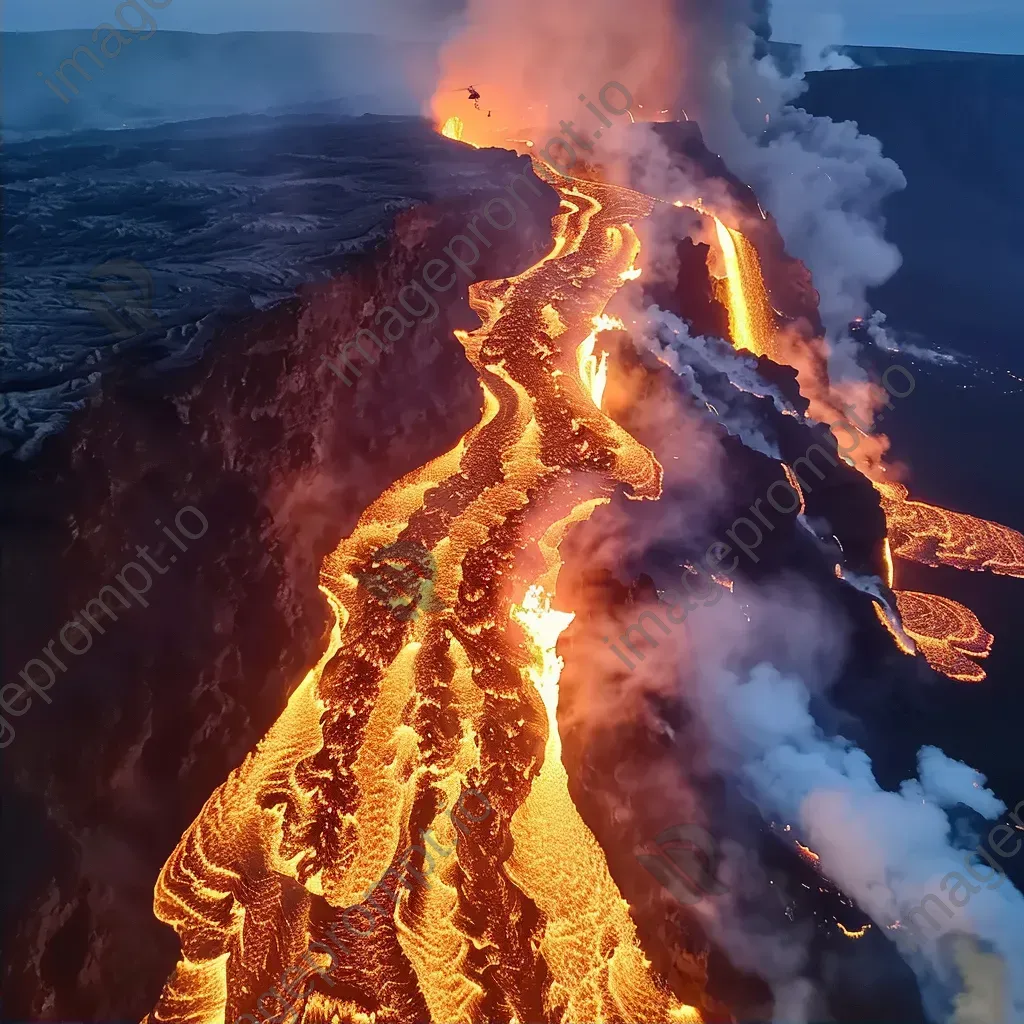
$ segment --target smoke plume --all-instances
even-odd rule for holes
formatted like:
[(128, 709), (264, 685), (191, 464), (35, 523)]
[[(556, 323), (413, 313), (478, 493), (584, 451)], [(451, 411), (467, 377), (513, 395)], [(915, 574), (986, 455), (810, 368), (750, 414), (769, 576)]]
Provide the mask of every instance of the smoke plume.
[[(1005, 966), (1011, 1021), (1024, 1016), (1024, 936), (1019, 927), (1024, 899), (1005, 878), (952, 836), (953, 811), (965, 806), (984, 818), (995, 818), (1007, 807), (984, 786), (984, 776), (933, 747), (923, 747), (918, 753), (918, 774), (890, 792), (879, 785), (866, 752), (840, 735), (828, 734), (812, 713), (812, 689), (803, 679), (815, 680), (814, 690), (821, 696), (830, 681), (830, 675), (775, 667), (766, 661), (748, 664), (764, 650), (765, 640), (750, 631), (745, 615), (763, 620), (775, 647), (781, 633), (829, 635), (830, 624), (810, 609), (804, 595), (797, 600), (773, 590), (769, 607), (741, 614), (731, 601), (698, 613), (705, 621), (691, 632), (696, 670), (686, 672), (688, 697), (707, 731), (709, 767), (734, 779), (766, 819), (793, 823), (803, 842), (819, 855), (821, 873), (840, 887), (889, 936), (918, 977), (928, 1013), (935, 1020), (948, 1019), (966, 978), (956, 950), (957, 936), (975, 937)], [(924, 905), (928, 918), (914, 912)]]

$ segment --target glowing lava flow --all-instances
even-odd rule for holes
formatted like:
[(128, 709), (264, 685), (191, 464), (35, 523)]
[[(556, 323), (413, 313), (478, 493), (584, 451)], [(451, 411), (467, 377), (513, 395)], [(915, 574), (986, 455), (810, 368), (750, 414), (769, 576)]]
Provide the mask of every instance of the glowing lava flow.
[[(885, 551), (888, 585), (893, 589), (903, 627), (932, 668), (960, 682), (982, 682), (987, 674), (973, 659), (983, 660), (990, 654), (994, 640), (971, 609), (952, 599), (934, 594), (894, 589), (893, 554), (931, 566), (948, 565), (961, 570), (988, 571), (1005, 575), (1024, 576), (1024, 536), (1008, 527), (909, 499), (907, 488), (896, 482), (874, 481), (886, 519), (888, 534)], [(876, 613), (889, 628), (876, 603)]]
[[(983, 659), (989, 655), (994, 641), (993, 635), (984, 629), (977, 617), (970, 609), (956, 601), (934, 594), (894, 590), (903, 627), (931, 667), (953, 679), (965, 682), (981, 682), (986, 676), (985, 671), (971, 659)], [(879, 605), (875, 602), (876, 613), (882, 622), (887, 625)]]
[(932, 566), (947, 565), (961, 570), (988, 571), (999, 574), (1024, 578), (1024, 537), (1016, 530), (962, 513), (951, 511), (910, 499), (906, 487), (896, 482), (877, 482), (873, 484), (879, 492), (881, 504), (887, 520), (894, 553), (899, 556)]
[(456, 115), (451, 115), (440, 128), (440, 134), (455, 141), (462, 141), (464, 126), (462, 120)]
[(624, 322), (620, 318), (602, 314), (593, 319), (594, 328), (577, 349), (577, 362), (581, 380), (596, 405), (601, 407), (607, 380), (608, 353), (603, 351), (599, 360), (595, 353), (596, 339), (599, 332), (625, 328)]
[(746, 349), (756, 355), (773, 355), (776, 325), (767, 292), (764, 286), (758, 255), (754, 247), (740, 231), (729, 228), (715, 215), (716, 232), (727, 276), (716, 284), (716, 296), (728, 309), (730, 332), (736, 347)]
[[(921, 653), (932, 668), (956, 680), (966, 682), (982, 682), (987, 674), (972, 658), (980, 660), (989, 656), (995, 637), (985, 629), (972, 610), (958, 602), (938, 595), (894, 589), (895, 571), (890, 540), (887, 536), (883, 548), (883, 559), (886, 583), (895, 596), (903, 632), (913, 641), (914, 647), (908, 647), (896, 626), (890, 619), (891, 613), (878, 602), (872, 602), (876, 615), (903, 652), (909, 654)], [(901, 485), (875, 482), (875, 486), (884, 493), (908, 493)], [(884, 509), (888, 528), (893, 531), (894, 511)], [(935, 509), (938, 514), (945, 510)]]
[(465, 128), (464, 123), (460, 117), (453, 115), (448, 118), (439, 129), (441, 135), (455, 141), (459, 141), (474, 148), (480, 149), (480, 146), (464, 138), (464, 132)]
[[(624, 483), (636, 498), (658, 498), (662, 466), (594, 403), (600, 371), (591, 362), (585, 387), (575, 359), (640, 248), (629, 222), (650, 212), (648, 199), (595, 182), (556, 179), (562, 202), (551, 253), (517, 278), (471, 285), (469, 298), (483, 325), (457, 335), (483, 384), (482, 418), (451, 451), (398, 481), (371, 505), (321, 568), (321, 588), (337, 617), (327, 648), (266, 736), (207, 802), (164, 866), (156, 886), (154, 912), (179, 935), (182, 957), (148, 1020), (214, 1024), (265, 1019), (264, 994), (312, 948), (316, 972), (298, 971), (293, 1003), (297, 1021), (420, 1024), (700, 1022), (697, 1010), (678, 1001), (652, 973), (601, 848), (572, 803), (561, 758), (556, 715), (560, 667), (554, 644), (571, 616), (551, 609), (562, 537)], [(363, 580), (378, 551), (401, 543), (428, 551), (434, 571), (431, 613), (400, 617)], [(423, 873), (427, 844), (446, 853), (426, 884), (399, 894), (384, 913), (369, 898), (382, 878), (405, 867)], [(484, 794), (493, 812), (457, 833), (447, 809), (471, 789)], [(325, 951), (355, 910), (377, 926), (342, 932), (347, 950), (336, 959)]]
[[(931, 566), (946, 565), (957, 568), (1024, 577), (1024, 536), (1008, 527), (909, 499), (908, 490), (900, 483), (871, 480), (879, 495), (889, 534), (884, 553), (888, 587), (894, 588), (893, 554)], [(893, 589), (905, 633), (914, 641), (917, 651), (911, 650), (881, 604), (874, 602), (875, 613), (905, 654), (921, 653), (933, 669), (959, 681), (979, 682), (987, 675), (974, 659), (984, 659), (990, 653), (994, 639), (970, 609), (956, 601), (937, 595)], [(757, 257), (750, 242), (739, 232), (728, 228), (714, 217), (727, 275), (716, 294), (727, 308), (733, 345), (772, 357), (775, 326)], [(712, 216), (699, 202), (694, 208)]]

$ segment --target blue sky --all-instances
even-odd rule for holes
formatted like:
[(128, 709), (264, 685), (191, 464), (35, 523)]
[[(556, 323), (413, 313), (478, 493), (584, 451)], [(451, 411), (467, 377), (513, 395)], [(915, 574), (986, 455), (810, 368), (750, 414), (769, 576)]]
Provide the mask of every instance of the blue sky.
[[(1024, 0), (773, 0), (775, 37), (786, 40), (819, 38), (822, 17), (837, 42), (1024, 53)], [(395, 13), (410, 2), (422, 8), (425, 0), (168, 0), (168, 6), (154, 13), (160, 28), (209, 32), (247, 30), (337, 30), (372, 31), (397, 25), (410, 30), (408, 18)], [(66, 27), (92, 28), (109, 19), (118, 0), (6, 0), (4, 29), (27, 30)]]

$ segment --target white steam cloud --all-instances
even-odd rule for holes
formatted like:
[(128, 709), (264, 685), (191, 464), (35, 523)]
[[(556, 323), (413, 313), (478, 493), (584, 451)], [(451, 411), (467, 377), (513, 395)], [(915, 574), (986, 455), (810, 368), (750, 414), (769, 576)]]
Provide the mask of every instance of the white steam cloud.
[[(691, 632), (696, 673), (687, 673), (689, 701), (707, 732), (709, 768), (734, 779), (766, 819), (792, 823), (804, 843), (820, 855), (820, 871), (848, 894), (894, 943), (918, 977), (927, 1012), (935, 1020), (950, 1019), (967, 982), (957, 944), (961, 936), (975, 937), (1005, 965), (1007, 1021), (1024, 1021), (1024, 899), (999, 870), (981, 859), (972, 846), (954, 838), (949, 812), (962, 805), (991, 820), (1007, 808), (984, 784), (984, 776), (932, 746), (918, 752), (918, 777), (905, 780), (895, 792), (883, 789), (876, 780), (868, 754), (840, 735), (828, 735), (811, 714), (811, 690), (795, 671), (782, 671), (765, 662), (747, 670), (742, 663), (762, 643), (731, 601), (714, 609), (698, 613), (706, 622)], [(773, 645), (779, 642), (777, 631), (803, 633), (813, 626), (813, 612), (784, 609), (786, 598), (776, 592), (771, 595), (772, 610), (762, 612), (771, 623)], [(816, 689), (822, 690), (829, 679), (818, 675)]]

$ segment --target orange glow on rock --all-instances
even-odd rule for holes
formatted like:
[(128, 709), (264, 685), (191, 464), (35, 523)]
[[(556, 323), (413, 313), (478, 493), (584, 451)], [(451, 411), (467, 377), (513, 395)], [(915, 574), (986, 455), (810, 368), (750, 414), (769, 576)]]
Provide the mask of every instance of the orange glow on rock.
[(817, 865), (820, 861), (820, 856), (808, 847), (796, 841), (796, 845), (800, 854), (809, 862)]
[[(859, 459), (855, 467), (871, 480), (879, 495), (888, 531), (882, 554), (885, 584), (892, 589), (895, 583), (894, 556), (930, 565), (1024, 577), (1024, 537), (1016, 530), (972, 516), (909, 499), (908, 489), (900, 483), (873, 479), (875, 466)], [(987, 674), (976, 662), (987, 657), (995, 640), (970, 609), (953, 600), (936, 595), (894, 590), (905, 637), (901, 636), (894, 612), (873, 601), (876, 615), (905, 654), (922, 654), (933, 669), (959, 681), (980, 682)], [(772, 357), (775, 327), (756, 254), (747, 239), (715, 218), (716, 230), (727, 274), (719, 285), (719, 298), (727, 307), (734, 346)], [(844, 408), (842, 398), (816, 394), (812, 397), (812, 412)], [(685, 204), (703, 213), (709, 213), (700, 200)], [(790, 468), (783, 466), (789, 483), (800, 493)], [(842, 577), (842, 568), (837, 565), (837, 576)], [(801, 493), (801, 513), (805, 510)], [(907, 637), (917, 649), (910, 648)]]

